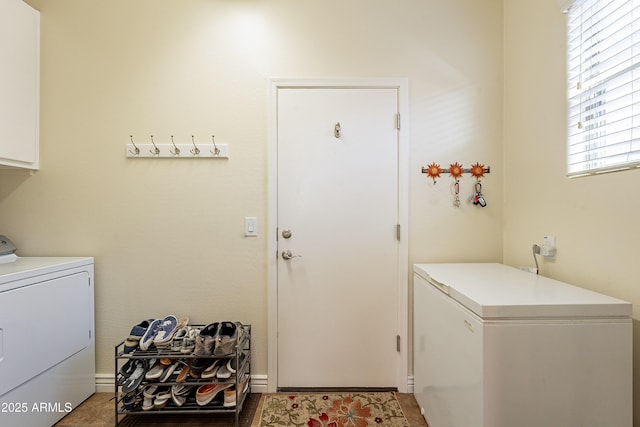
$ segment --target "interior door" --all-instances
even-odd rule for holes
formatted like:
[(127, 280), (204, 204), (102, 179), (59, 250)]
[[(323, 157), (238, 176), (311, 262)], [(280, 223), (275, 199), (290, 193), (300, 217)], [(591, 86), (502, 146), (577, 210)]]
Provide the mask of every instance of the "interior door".
[(277, 95), (277, 220), (278, 230), (277, 303), (278, 345), (277, 358), (278, 388), (363, 387), (396, 387), (400, 360), (396, 344), (399, 328), (398, 303), (398, 258), (399, 244), (397, 236), (398, 212), (398, 131), (396, 125), (399, 92), (393, 88), (279, 88)]

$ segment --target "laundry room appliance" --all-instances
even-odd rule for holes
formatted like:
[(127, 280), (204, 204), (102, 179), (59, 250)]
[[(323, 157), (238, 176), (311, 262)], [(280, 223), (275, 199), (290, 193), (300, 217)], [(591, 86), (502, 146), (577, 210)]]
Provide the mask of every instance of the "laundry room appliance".
[(15, 427), (50, 427), (95, 392), (94, 273), (94, 258), (40, 257), (19, 257), (9, 254), (0, 259), (0, 425)]
[(454, 263), (450, 264), (414, 264), (414, 391), (416, 399), (430, 427), (535, 427), (632, 426), (632, 305), (627, 302), (501, 264), (475, 264)]

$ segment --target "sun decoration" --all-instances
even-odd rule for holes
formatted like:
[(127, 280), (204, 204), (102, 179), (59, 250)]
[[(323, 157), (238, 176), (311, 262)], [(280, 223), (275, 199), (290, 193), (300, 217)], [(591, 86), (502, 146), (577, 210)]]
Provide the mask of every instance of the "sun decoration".
[(463, 169), (461, 164), (460, 166), (457, 162), (453, 164), (450, 164), (449, 168), (449, 172), (450, 176), (456, 179), (461, 177), (463, 173)]
[(434, 183), (436, 182), (436, 178), (439, 178), (442, 171), (441, 166), (435, 163), (432, 163), (427, 166), (426, 171), (427, 175), (431, 178), (433, 179)]
[(484, 165), (478, 164), (480, 163), (476, 163), (471, 166), (470, 173), (478, 180), (482, 177), (484, 176), (485, 170)]

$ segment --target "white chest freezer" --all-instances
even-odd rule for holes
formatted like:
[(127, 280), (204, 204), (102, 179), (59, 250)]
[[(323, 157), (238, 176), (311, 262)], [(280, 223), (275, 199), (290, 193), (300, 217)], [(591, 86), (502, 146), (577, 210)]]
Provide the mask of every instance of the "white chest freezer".
[(94, 273), (94, 258), (42, 257), (23, 257), (12, 262), (0, 263), (0, 426), (23, 427), (50, 427), (95, 392)]
[(632, 336), (631, 303), (500, 264), (453, 264), (414, 264), (414, 389), (415, 397), (430, 427), (632, 427)]

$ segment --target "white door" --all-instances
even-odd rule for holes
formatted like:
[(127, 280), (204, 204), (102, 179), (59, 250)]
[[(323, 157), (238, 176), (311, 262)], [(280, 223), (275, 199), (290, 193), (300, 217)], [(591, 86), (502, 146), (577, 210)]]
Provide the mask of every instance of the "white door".
[[(278, 388), (328, 387), (396, 387), (401, 363), (396, 340), (399, 332), (398, 295), (399, 242), (397, 237), (398, 211), (398, 131), (396, 125), (398, 106), (398, 90), (394, 88), (279, 88), (277, 95), (277, 335)], [(292, 258), (285, 260), (284, 251), (290, 251)]]

